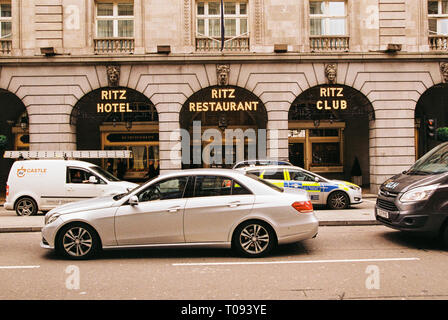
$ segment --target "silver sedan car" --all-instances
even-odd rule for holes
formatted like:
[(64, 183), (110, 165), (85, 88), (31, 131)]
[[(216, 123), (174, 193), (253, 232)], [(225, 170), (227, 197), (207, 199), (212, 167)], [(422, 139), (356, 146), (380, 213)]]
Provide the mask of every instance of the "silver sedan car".
[(229, 169), (192, 169), (163, 174), (127, 193), (114, 196), (97, 198), (65, 205), (55, 208), (46, 214), (41, 243), (42, 248), (54, 249), (63, 256), (74, 259), (84, 259), (92, 257), (102, 249), (141, 247), (186, 246), (224, 247), (231, 248), (245, 256), (258, 257), (268, 254), (276, 245), (295, 242), (315, 237), (318, 231), (318, 222), (308, 195), (301, 190), (290, 193), (253, 175)]

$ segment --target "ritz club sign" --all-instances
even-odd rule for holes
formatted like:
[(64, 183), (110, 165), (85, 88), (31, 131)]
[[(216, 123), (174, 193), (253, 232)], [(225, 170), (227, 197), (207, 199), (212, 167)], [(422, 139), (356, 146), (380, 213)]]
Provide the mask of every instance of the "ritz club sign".
[(202, 90), (196, 94), (187, 102), (187, 107), (189, 112), (228, 112), (251, 111), (258, 111), (260, 107), (260, 101), (249, 95), (243, 89), (236, 87), (210, 87)]
[(106, 89), (102, 90), (101, 89), (100, 100), (102, 102), (98, 102), (96, 107), (97, 113), (116, 113), (118, 112), (123, 113), (134, 112), (130, 107), (130, 103), (125, 101), (127, 101), (127, 90), (123, 89)]
[(316, 102), (316, 109), (321, 110), (346, 110), (348, 106), (347, 101), (344, 95), (344, 87), (322, 87), (324, 86), (318, 88), (319, 92), (318, 95), (319, 99)]

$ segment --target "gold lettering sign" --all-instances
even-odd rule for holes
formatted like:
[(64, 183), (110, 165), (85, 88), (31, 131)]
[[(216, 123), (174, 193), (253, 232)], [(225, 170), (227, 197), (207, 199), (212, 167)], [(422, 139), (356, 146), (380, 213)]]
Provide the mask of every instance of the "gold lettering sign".
[[(215, 88), (210, 90), (210, 101), (201, 101), (189, 102), (188, 107), (189, 112), (223, 112), (246, 111), (257, 111), (258, 107), (259, 101), (241, 101), (237, 95), (235, 88)], [(230, 100), (234, 98), (234, 101)], [(226, 99), (225, 101), (222, 99)]]
[(321, 99), (316, 102), (316, 108), (319, 110), (343, 110), (347, 109), (348, 105), (347, 104), (347, 100), (343, 99), (337, 99), (340, 98), (344, 98), (343, 87), (321, 87), (319, 93), (320, 98), (330, 98), (328, 99)]
[(122, 89), (118, 90), (101, 90), (101, 102), (97, 103), (97, 113), (109, 113), (114, 112), (114, 113), (118, 112), (123, 113), (132, 112), (129, 102), (121, 102), (122, 100), (126, 101), (127, 99), (126, 95), (127, 91)]

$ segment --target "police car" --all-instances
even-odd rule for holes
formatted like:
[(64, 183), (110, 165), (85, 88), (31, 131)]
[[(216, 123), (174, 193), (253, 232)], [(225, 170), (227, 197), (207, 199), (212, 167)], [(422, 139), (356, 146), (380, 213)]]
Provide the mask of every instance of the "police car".
[(338, 180), (330, 180), (316, 174), (295, 166), (276, 166), (269, 166), (247, 167), (239, 169), (249, 173), (254, 174), (278, 186), (286, 188), (296, 188), (306, 190), (310, 196), (312, 203), (318, 205), (326, 205), (332, 209), (345, 209), (354, 204), (358, 204), (362, 202), (362, 191), (360, 187), (352, 183)]

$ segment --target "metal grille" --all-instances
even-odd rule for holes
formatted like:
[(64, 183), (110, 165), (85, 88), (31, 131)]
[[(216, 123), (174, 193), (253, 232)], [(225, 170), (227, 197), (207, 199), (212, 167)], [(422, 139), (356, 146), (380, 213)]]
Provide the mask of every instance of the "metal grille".
[(377, 206), (382, 209), (389, 211), (398, 211), (398, 209), (394, 203), (386, 200), (381, 199), (377, 199)]

